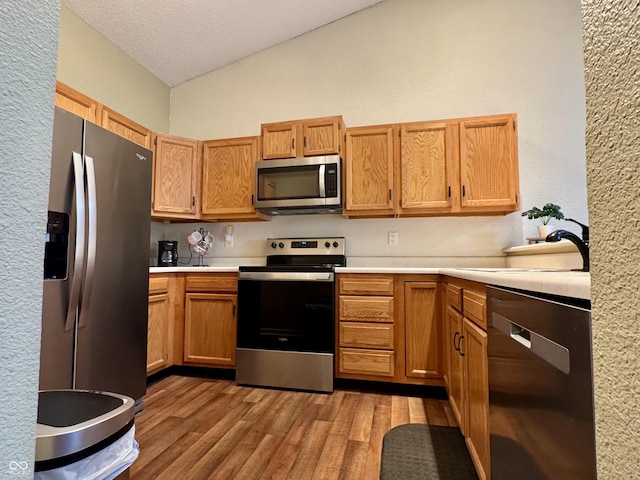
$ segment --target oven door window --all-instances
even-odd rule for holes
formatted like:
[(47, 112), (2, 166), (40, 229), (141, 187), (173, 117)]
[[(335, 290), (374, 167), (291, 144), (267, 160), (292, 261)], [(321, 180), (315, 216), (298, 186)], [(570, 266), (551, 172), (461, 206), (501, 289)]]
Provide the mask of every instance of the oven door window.
[(320, 165), (309, 165), (307, 166), (264, 168), (260, 169), (258, 175), (258, 188), (257, 197), (259, 201), (277, 200), (298, 199), (321, 198), (319, 173), (320, 169)]
[(329, 353), (334, 351), (333, 331), (334, 313), (333, 282), (273, 281), (240, 280), (239, 284), (238, 329), (238, 347), (243, 348)]

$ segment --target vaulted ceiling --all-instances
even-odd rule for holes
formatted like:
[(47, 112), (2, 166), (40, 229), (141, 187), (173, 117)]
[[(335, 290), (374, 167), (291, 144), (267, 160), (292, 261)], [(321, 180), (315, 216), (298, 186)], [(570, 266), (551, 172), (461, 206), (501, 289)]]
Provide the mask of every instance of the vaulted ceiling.
[(164, 82), (171, 87), (342, 18), (377, 3), (382, 0), (187, 0), (178, 2), (151, 0), (63, 0), (63, 4)]

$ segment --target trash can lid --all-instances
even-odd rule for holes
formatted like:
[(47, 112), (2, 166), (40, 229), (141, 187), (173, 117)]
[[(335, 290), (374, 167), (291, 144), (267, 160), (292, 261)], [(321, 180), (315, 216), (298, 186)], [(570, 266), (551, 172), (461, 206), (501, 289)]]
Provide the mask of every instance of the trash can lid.
[(118, 432), (133, 420), (135, 403), (132, 398), (114, 393), (83, 390), (48, 390), (39, 392), (38, 411), (36, 430), (36, 462), (49, 460), (74, 454), (91, 447), (108, 438)]

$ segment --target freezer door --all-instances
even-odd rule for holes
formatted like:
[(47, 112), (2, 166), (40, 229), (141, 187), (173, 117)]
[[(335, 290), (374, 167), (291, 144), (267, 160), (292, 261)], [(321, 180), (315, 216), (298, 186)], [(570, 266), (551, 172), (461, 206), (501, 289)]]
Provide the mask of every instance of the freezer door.
[[(81, 161), (83, 125), (82, 119), (56, 107), (54, 121), (54, 131), (52, 149), (48, 230), (53, 230), (46, 235), (45, 253), (45, 274), (48, 278), (44, 279), (40, 364), (40, 390), (72, 388), (75, 309), (69, 313), (72, 284), (78, 298), (82, 272), (73, 273), (82, 267), (81, 263), (76, 264), (76, 256), (82, 257), (82, 241), (76, 253), (76, 236), (77, 228), (75, 187), (84, 188), (81, 169), (79, 186), (75, 181), (73, 158), (75, 154)], [(66, 261), (66, 266), (60, 267), (59, 261)], [(84, 225), (84, 219), (81, 214), (81, 230)], [(57, 266), (47, 268), (47, 263)], [(67, 231), (54, 232), (58, 229)], [(59, 242), (66, 243), (66, 247)]]
[(140, 399), (146, 391), (146, 359), (148, 296), (148, 271), (150, 236), (150, 211), (152, 156), (151, 152), (93, 124), (87, 123), (85, 139), (85, 162), (86, 166), (88, 226), (86, 272), (81, 302), (77, 344), (76, 373), (76, 388), (108, 391)]

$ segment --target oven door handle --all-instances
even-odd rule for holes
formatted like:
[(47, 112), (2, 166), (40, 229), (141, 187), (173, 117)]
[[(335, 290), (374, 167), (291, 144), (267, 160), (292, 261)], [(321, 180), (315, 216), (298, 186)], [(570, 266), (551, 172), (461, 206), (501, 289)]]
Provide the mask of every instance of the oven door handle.
[(334, 282), (334, 272), (239, 272), (238, 277), (239, 280), (266, 281), (304, 281), (327, 282)]

